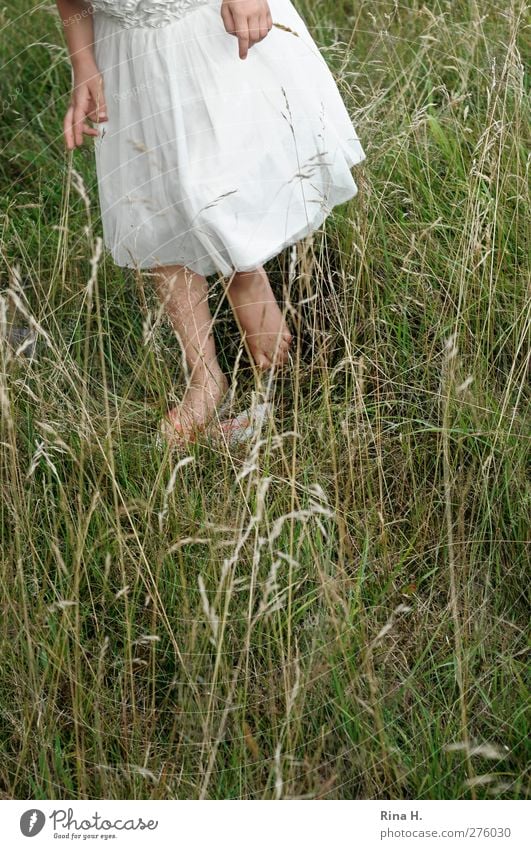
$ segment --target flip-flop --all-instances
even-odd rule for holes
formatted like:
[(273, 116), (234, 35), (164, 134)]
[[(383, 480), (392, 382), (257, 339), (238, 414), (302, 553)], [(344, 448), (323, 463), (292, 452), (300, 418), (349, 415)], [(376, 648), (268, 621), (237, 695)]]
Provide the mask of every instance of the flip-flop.
[(258, 429), (258, 427), (264, 420), (271, 407), (270, 403), (266, 402), (249, 408), (234, 418), (224, 420), (219, 422), (219, 429), (222, 435), (231, 446), (238, 445), (250, 441)]

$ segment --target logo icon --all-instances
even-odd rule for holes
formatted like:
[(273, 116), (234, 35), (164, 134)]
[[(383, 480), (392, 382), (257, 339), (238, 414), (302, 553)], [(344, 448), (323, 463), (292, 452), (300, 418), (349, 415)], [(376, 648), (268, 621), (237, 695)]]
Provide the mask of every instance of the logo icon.
[(43, 812), (37, 809), (29, 809), (23, 813), (20, 819), (20, 829), (23, 835), (27, 837), (33, 837), (40, 833), (45, 823), (45, 816)]

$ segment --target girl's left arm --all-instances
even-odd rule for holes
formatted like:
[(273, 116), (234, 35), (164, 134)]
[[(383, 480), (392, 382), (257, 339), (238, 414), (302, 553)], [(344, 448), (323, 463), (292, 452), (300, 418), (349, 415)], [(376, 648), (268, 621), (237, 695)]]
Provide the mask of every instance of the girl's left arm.
[(60, 15), (72, 65), (74, 69), (92, 66), (95, 67), (95, 62), (93, 50), (94, 30), (93, 32), (92, 9), (90, 3), (85, 0), (55, 0)]
[(64, 135), (67, 148), (71, 149), (82, 144), (84, 135), (98, 135), (98, 131), (86, 123), (87, 118), (94, 122), (107, 120), (107, 112), (103, 90), (103, 79), (96, 64), (93, 47), (94, 36), (92, 8), (88, 0), (55, 0), (60, 15), (67, 44), (74, 77), (72, 99), (64, 118)]

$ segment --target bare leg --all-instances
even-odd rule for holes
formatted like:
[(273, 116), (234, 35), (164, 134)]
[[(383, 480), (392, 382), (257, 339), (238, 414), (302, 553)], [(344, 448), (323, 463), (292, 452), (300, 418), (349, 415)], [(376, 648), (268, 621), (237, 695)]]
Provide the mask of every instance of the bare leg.
[(186, 360), (188, 375), (187, 387), (180, 404), (169, 411), (169, 418), (187, 427), (194, 423), (201, 424), (209, 419), (228, 387), (228, 382), (218, 363), (212, 328), (213, 322), (208, 302), (208, 291), (206, 278), (180, 265), (153, 268), (155, 285), (159, 298), (165, 307), (173, 327), (181, 342)]
[(268, 276), (264, 268), (261, 266), (249, 272), (235, 272), (226, 289), (228, 299), (239, 325), (244, 333), (251, 353), (258, 368), (267, 369), (286, 362), (289, 345), (292, 336), (271, 288)]

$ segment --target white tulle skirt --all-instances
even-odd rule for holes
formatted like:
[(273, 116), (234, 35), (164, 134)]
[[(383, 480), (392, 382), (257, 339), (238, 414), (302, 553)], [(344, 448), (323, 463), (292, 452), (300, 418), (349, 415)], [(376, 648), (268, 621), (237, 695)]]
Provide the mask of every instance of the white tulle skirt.
[(95, 142), (97, 175), (104, 241), (117, 265), (142, 269), (178, 263), (206, 276), (253, 269), (320, 226), (333, 207), (355, 196), (358, 190), (350, 169), (366, 157), (330, 69), (290, 0), (268, 0), (274, 23), (278, 23), (261, 42), (251, 47), (245, 61), (239, 58), (237, 37), (226, 32), (220, 13), (221, 0), (207, 1), (162, 26), (124, 26), (123, 21), (103, 11), (94, 11), (95, 57), (103, 77), (108, 116)]

